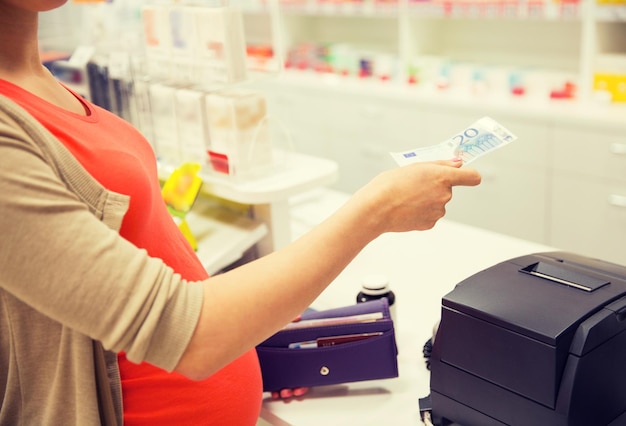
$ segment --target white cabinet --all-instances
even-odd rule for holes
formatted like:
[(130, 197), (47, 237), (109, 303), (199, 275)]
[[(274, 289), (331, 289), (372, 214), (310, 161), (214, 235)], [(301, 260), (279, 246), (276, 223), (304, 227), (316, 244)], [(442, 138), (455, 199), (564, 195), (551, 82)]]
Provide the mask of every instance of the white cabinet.
[(565, 248), (587, 255), (619, 263), (626, 264), (626, 194), (626, 185), (608, 184), (598, 179), (590, 179), (580, 175), (559, 173), (554, 176), (552, 188), (554, 194), (552, 204), (551, 243), (556, 246)]
[(554, 144), (554, 156), (551, 211), (550, 242), (557, 246), (570, 247), (578, 252), (626, 264), (626, 134), (624, 130), (611, 129), (607, 130), (574, 125), (567, 128), (556, 129)]

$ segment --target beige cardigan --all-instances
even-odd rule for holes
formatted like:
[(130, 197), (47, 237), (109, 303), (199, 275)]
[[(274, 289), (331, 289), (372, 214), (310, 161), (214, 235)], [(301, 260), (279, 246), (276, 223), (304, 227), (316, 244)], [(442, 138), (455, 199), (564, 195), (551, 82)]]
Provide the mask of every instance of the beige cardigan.
[[(119, 236), (118, 231), (129, 202), (126, 196), (107, 191), (89, 175), (61, 143), (18, 105), (0, 95), (0, 425), (77, 425), (122, 424), (121, 391), (115, 353), (123, 350), (132, 362), (146, 361), (170, 371), (174, 369), (190, 339), (198, 319), (202, 301), (202, 288), (199, 282), (181, 286), (182, 279), (160, 260), (152, 258)], [(106, 370), (102, 369), (102, 358), (106, 358)]]

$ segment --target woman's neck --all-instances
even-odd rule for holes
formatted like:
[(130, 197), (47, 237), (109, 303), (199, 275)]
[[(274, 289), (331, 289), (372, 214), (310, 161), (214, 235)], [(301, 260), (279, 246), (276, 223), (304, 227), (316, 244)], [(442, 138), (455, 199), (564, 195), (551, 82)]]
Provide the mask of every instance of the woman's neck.
[(31, 76), (42, 76), (44, 72), (40, 60), (38, 44), (38, 16), (36, 12), (28, 11), (0, 3), (0, 28), (2, 28), (2, 37), (0, 37), (0, 78), (8, 80), (17, 84)]
[(50, 72), (42, 65), (39, 52), (38, 35), (38, 16), (36, 12), (28, 11), (0, 3), (0, 28), (2, 28), (2, 37), (0, 37), (0, 78), (15, 84), (49, 102), (69, 111), (83, 115), (87, 114), (82, 103), (63, 87), (58, 82)]

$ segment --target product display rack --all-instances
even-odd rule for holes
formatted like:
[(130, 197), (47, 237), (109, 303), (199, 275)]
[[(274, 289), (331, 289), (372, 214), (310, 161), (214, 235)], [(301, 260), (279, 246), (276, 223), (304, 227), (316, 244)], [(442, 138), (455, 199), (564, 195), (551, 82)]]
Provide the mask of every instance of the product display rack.
[[(236, 239), (240, 235), (246, 242), (237, 243), (235, 253), (242, 253), (242, 244), (249, 243), (247, 248), (257, 243), (259, 255), (265, 255), (288, 244), (292, 239), (289, 222), (288, 200), (292, 197), (317, 187), (330, 185), (336, 181), (338, 172), (337, 163), (331, 160), (294, 152), (283, 152), (281, 163), (270, 172), (251, 178), (239, 179), (226, 177), (205, 171), (201, 175), (203, 182), (201, 195), (208, 198), (225, 200), (226, 204), (235, 203), (241, 205), (233, 210), (242, 212), (245, 218), (234, 220), (235, 216), (228, 214), (225, 221), (226, 228), (235, 229), (232, 233), (221, 232)], [(211, 226), (208, 222), (201, 226), (201, 215), (197, 214), (190, 222), (190, 226), (194, 227), (194, 221), (198, 223), (197, 228)], [(160, 172), (164, 178), (170, 174), (172, 169), (166, 166), (160, 166)], [(249, 232), (241, 230), (236, 223), (241, 223)], [(220, 251), (224, 253), (225, 249), (222, 245)], [(211, 256), (223, 256), (218, 253)], [(208, 254), (210, 250), (203, 250)], [(213, 236), (208, 234), (209, 239)]]
[[(513, 1), (491, 2), (449, 1), (422, 1), (400, 0), (395, 2), (359, 1), (324, 1), (306, 0), (280, 3), (284, 24), (285, 56), (300, 43), (313, 43), (323, 47), (336, 44), (350, 44), (365, 54), (385, 54), (393, 57), (395, 70), (394, 81), (405, 84), (410, 80), (410, 70), (417, 58), (436, 56), (449, 61), (469, 63), (476, 66), (512, 68), (548, 73), (553, 80), (556, 73), (563, 82), (568, 80), (577, 85), (576, 98), (585, 101), (593, 98), (593, 77), (604, 54), (626, 56), (626, 5), (617, 3), (598, 4), (590, 0), (572, 1)], [(261, 13), (265, 7), (262, 2), (248, 2), (246, 8), (251, 15)], [(623, 74), (626, 67), (622, 62), (619, 66)]]

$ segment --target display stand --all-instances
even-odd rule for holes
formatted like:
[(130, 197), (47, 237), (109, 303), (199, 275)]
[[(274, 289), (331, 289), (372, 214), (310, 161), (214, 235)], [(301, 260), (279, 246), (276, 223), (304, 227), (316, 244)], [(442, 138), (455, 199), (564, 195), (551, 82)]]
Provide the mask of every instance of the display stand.
[[(215, 272), (241, 256), (245, 250), (257, 243), (259, 257), (265, 255), (288, 244), (291, 240), (288, 202), (291, 197), (314, 188), (334, 183), (338, 175), (338, 164), (331, 160), (292, 152), (287, 154), (284, 163), (272, 172), (249, 180), (239, 180), (204, 172), (202, 176), (204, 182), (198, 206), (194, 207), (188, 219), (190, 227), (197, 234), (199, 247), (198, 254), (209, 272)], [(249, 207), (249, 218), (210, 207), (201, 201), (203, 197), (213, 197)], [(160, 168), (161, 176), (167, 176), (170, 171), (166, 166)], [(218, 212), (222, 217), (215, 217)]]

